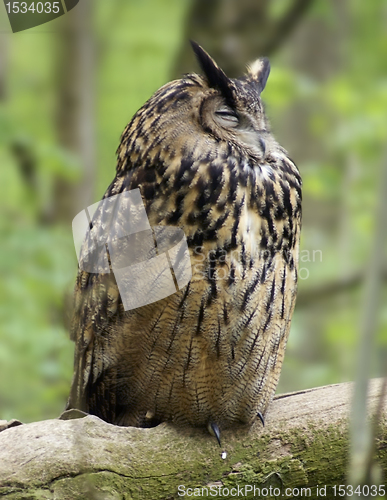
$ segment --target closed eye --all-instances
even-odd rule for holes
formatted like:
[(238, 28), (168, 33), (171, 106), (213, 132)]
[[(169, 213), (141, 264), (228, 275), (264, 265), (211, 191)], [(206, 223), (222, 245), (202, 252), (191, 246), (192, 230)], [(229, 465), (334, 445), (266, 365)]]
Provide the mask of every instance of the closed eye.
[(239, 121), (238, 115), (232, 110), (229, 108), (221, 108), (215, 112), (215, 114), (218, 120), (217, 121), (222, 125), (226, 127), (235, 127), (238, 125)]

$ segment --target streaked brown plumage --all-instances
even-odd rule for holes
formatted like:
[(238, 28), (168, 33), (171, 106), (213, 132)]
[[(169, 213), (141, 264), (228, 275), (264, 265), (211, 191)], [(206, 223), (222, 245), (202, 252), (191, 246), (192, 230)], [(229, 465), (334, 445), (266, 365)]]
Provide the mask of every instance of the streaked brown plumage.
[(297, 168), (270, 133), (260, 97), (269, 73), (269, 62), (261, 58), (248, 69), (247, 77), (237, 80), (228, 79), (201, 47), (193, 44), (205, 77), (193, 74), (167, 84), (157, 91), (134, 116), (122, 135), (115, 178), (105, 194), (105, 198), (136, 188), (140, 190), (151, 226), (164, 225), (181, 227), (184, 231), (189, 245), (193, 274), (190, 283), (182, 290), (154, 303), (129, 311), (124, 310), (113, 274), (91, 274), (80, 270), (76, 282), (72, 336), (76, 343), (74, 376), (68, 408), (77, 408), (99, 416), (109, 422), (121, 425), (144, 426), (163, 421), (195, 426), (217, 426), (222, 429), (239, 424), (252, 424), (259, 413), (264, 414), (277, 386), (295, 302), (301, 216), (301, 181)]

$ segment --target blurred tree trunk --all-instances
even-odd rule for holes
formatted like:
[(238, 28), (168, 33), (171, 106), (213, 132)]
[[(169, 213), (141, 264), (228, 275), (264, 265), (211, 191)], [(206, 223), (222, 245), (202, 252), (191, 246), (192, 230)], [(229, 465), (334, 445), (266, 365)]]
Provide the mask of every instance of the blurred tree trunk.
[[(283, 52), (284, 58), (289, 66), (296, 72), (303, 76), (308, 83), (322, 86), (343, 69), (348, 62), (345, 45), (350, 24), (351, 13), (347, 1), (337, 2), (333, 0), (326, 0), (326, 8), (329, 13), (325, 16), (310, 15), (300, 26), (298, 30), (289, 38)], [(334, 126), (338, 116), (327, 115), (326, 103), (303, 99), (296, 99), (286, 115), (281, 117), (275, 125), (277, 135), (282, 136), (287, 143), (292, 145), (292, 154), (298, 163), (328, 160), (328, 156), (333, 153), (327, 149), (324, 134), (317, 134), (312, 130), (310, 118), (317, 112)], [(307, 199), (307, 204), (313, 201), (314, 205), (303, 211), (303, 223), (316, 225), (316, 223), (323, 229), (337, 227), (339, 221), (337, 215), (337, 207), (328, 202), (323, 207), (316, 199), (312, 200)], [(340, 159), (338, 165), (343, 165), (344, 159)]]
[[(230, 77), (240, 76), (245, 70), (246, 63), (255, 59), (260, 56), (268, 56), (280, 47), (300, 20), (313, 0), (291, 0), (286, 11), (280, 15), (274, 16), (271, 7), (272, 3), (267, 0), (194, 0), (186, 25), (184, 40), (193, 39), (202, 45), (214, 58)], [(194, 57), (190, 46), (185, 42), (178, 57), (174, 70), (174, 76), (179, 77), (184, 73), (190, 72), (194, 66)]]
[[(362, 320), (360, 324), (356, 380), (352, 405), (352, 413), (350, 433), (351, 441), (351, 454), (349, 484), (356, 485), (375, 484), (380, 471), (376, 470), (373, 460), (374, 440), (373, 429), (368, 419), (367, 408), (367, 401), (372, 364), (375, 358), (375, 340), (378, 329), (382, 291), (382, 276), (386, 260), (387, 227), (385, 219), (387, 211), (387, 148), (382, 163), (379, 178), (379, 193), (375, 215), (375, 228), (366, 276), (363, 303)], [(380, 397), (385, 397), (385, 387)]]
[(93, 10), (91, 0), (83, 0), (73, 9), (69, 13), (62, 17), (57, 38), (56, 76), (57, 102), (55, 121), (58, 139), (61, 146), (77, 157), (81, 165), (82, 172), (80, 181), (75, 183), (63, 178), (56, 178), (54, 189), (53, 204), (50, 210), (49, 218), (50, 222), (57, 221), (69, 222), (76, 214), (91, 202), (94, 188), (95, 169), (94, 110), (94, 60), (95, 50), (92, 29), (92, 16)]

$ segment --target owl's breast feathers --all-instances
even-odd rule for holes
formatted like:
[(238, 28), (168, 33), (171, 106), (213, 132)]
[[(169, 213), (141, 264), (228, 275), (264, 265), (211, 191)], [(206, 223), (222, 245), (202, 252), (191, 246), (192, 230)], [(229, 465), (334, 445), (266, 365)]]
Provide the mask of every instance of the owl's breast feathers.
[(162, 225), (177, 225), (185, 231), (190, 252), (193, 276), (189, 285), (180, 292), (158, 302), (133, 311), (124, 312), (113, 275), (91, 275), (81, 272), (78, 278), (74, 329), (84, 333), (79, 338), (85, 352), (79, 367), (88, 396), (80, 392), (77, 398), (88, 399), (88, 405), (83, 408), (108, 420), (131, 425), (142, 425), (149, 414), (161, 420), (167, 419), (204, 426), (211, 415), (224, 427), (235, 421), (250, 422), (258, 412), (264, 412), (278, 380), (296, 294), (299, 237), (301, 217), (301, 183), (296, 168), (281, 149), (267, 155), (263, 162), (255, 163), (229, 144), (219, 144), (216, 151), (204, 156), (199, 152), (184, 156), (180, 152), (159, 151), (142, 164), (117, 177), (106, 196), (140, 188), (151, 226)]

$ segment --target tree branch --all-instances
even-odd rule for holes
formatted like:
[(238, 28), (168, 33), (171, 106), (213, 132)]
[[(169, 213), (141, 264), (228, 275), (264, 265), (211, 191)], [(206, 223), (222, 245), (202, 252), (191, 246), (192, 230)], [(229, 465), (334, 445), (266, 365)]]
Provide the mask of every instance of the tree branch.
[(313, 2), (313, 0), (295, 0), (289, 9), (289, 11), (275, 24), (273, 24), (271, 31), (271, 36), (264, 48), (263, 54), (269, 55), (276, 51), (284, 42), (297, 25)]
[[(240, 429), (223, 432), (223, 449), (227, 451), (227, 458), (223, 460), (216, 440), (200, 429), (178, 429), (169, 424), (163, 424), (151, 429), (127, 428), (110, 425), (93, 416), (68, 421), (51, 420), (12, 427), (0, 433), (0, 497), (7, 499), (43, 499), (69, 500), (130, 498), (159, 500), (183, 498), (177, 494), (187, 487), (227, 488), (239, 487), (248, 493), (242, 498), (254, 498), (248, 487), (280, 489), (291, 488), (311, 487), (311, 498), (316, 498), (316, 487), (327, 486), (327, 498), (331, 497), (328, 486), (344, 484), (348, 446), (347, 420), (353, 384), (346, 383), (278, 396), (267, 411), (265, 428), (258, 422), (249, 430)], [(383, 410), (382, 434), (376, 444), (376, 453), (383, 470), (387, 472), (387, 404)], [(370, 384), (369, 411), (374, 414), (381, 388), (381, 380), (375, 380)], [(224, 493), (217, 498), (234, 498)]]
[[(333, 280), (314, 287), (306, 287), (298, 291), (297, 298), (297, 308), (309, 306), (312, 303), (326, 299), (330, 299), (341, 293), (353, 290), (362, 285), (366, 276), (366, 271), (361, 271), (337, 280)], [(381, 276), (382, 281), (387, 281), (387, 271), (384, 271)]]

